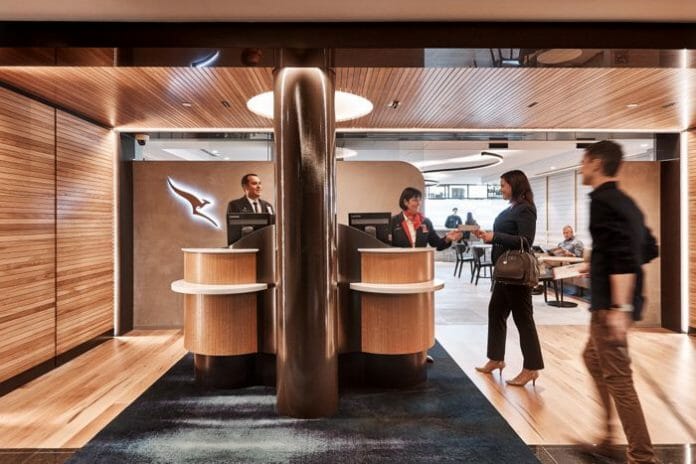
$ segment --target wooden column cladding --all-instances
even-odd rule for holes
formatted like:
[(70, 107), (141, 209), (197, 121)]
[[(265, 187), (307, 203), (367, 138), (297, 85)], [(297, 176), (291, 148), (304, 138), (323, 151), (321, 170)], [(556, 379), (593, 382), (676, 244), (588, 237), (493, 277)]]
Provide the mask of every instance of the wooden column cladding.
[(688, 143), (687, 153), (680, 156), (688, 157), (688, 204), (681, 206), (688, 208), (689, 222), (689, 254), (688, 258), (689, 262), (689, 322), (688, 324), (690, 333), (696, 331), (696, 132), (692, 131), (687, 133)]
[(114, 308), (114, 218), (113, 203), (114, 187), (115, 135), (111, 132), (58, 110), (56, 121), (57, 126), (56, 147), (57, 219), (57, 293), (57, 319), (56, 351), (60, 354), (113, 328)]
[(0, 88), (0, 383), (55, 357), (55, 244), (54, 109), (50, 107), (4, 89)]

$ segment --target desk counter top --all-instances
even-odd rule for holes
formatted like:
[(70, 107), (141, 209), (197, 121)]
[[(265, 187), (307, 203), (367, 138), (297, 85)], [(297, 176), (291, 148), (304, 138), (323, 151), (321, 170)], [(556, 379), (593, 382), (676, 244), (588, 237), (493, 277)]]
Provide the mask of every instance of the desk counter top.
[(249, 253), (256, 253), (260, 250), (257, 248), (247, 248), (245, 249), (241, 248), (237, 249), (233, 248), (228, 248), (182, 248), (182, 251), (188, 253), (198, 253), (221, 254)]
[(350, 289), (357, 291), (369, 293), (390, 294), (412, 294), (432, 292), (440, 290), (444, 287), (444, 282), (439, 279), (435, 279), (432, 281), (419, 283), (397, 284), (385, 284), (381, 283), (377, 284), (373, 283), (354, 282), (350, 284)]
[(434, 252), (436, 248), (422, 247), (409, 248), (391, 247), (386, 248), (358, 248), (358, 252), (365, 253), (405, 253)]
[(171, 283), (171, 290), (178, 293), (189, 294), (212, 295), (224, 295), (250, 293), (261, 291), (267, 288), (269, 284), (263, 283), (237, 284), (201, 284), (191, 283), (184, 280), (178, 280)]

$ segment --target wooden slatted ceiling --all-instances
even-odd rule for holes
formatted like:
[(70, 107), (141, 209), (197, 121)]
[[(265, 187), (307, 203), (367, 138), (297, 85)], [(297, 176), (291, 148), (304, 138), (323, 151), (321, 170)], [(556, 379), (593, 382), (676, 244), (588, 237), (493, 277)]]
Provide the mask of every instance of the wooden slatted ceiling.
[(110, 131), (95, 126), (58, 110), (57, 117), (56, 175), (57, 191), (57, 353), (60, 354), (113, 328), (114, 300), (114, 241), (113, 180), (116, 149), (114, 135)]
[(53, 108), (0, 88), (0, 382), (54, 357), (55, 353), (55, 246), (54, 115)]
[[(339, 124), (339, 128), (410, 128), (533, 129), (594, 128), (672, 130), (682, 127), (680, 116), (684, 104), (696, 111), (695, 89), (690, 88), (688, 98), (683, 93), (684, 75), (696, 83), (696, 70), (631, 68), (364, 68), (337, 68), (336, 73), (336, 88), (365, 96), (375, 104), (374, 112), (365, 117)], [(271, 89), (272, 68), (192, 68), (2, 67), (0, 71), (0, 80), (90, 117), (107, 125), (124, 128), (153, 127), (191, 128), (217, 127), (236, 128), (271, 128), (271, 121), (250, 113), (244, 104), (252, 96)], [(395, 110), (386, 107), (395, 98), (402, 104)], [(193, 108), (182, 107), (181, 102), (193, 102)], [(628, 103), (639, 103), (638, 108), (626, 108)], [(222, 100), (229, 102), (229, 109), (222, 106)]]
[(689, 188), (688, 197), (689, 219), (689, 309), (689, 327), (696, 329), (696, 132), (688, 132), (688, 184)]

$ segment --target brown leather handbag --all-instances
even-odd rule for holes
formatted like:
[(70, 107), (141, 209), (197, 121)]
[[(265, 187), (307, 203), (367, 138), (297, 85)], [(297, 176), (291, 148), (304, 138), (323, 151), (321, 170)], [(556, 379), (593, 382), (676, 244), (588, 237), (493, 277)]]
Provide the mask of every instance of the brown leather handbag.
[(493, 272), (493, 276), (496, 283), (515, 285), (522, 285), (530, 287), (536, 287), (539, 281), (539, 274), (538, 263), (536, 257), (532, 252), (527, 241), (524, 237), (520, 237), (520, 250), (506, 250), (497, 260)]

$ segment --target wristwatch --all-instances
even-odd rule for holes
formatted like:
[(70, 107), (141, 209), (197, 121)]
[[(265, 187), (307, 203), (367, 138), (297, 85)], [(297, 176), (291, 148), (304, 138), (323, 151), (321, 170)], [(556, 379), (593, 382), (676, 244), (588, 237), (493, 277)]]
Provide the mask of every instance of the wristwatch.
[(615, 310), (625, 312), (633, 312), (634, 308), (632, 304), (612, 304), (610, 307), (611, 310)]

